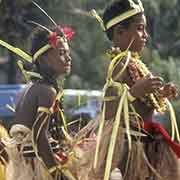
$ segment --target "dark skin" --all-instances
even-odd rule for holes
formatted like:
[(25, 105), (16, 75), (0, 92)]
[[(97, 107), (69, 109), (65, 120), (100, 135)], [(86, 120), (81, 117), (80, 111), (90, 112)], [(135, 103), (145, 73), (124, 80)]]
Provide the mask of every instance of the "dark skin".
[[(37, 134), (42, 121), (47, 117), (49, 118), (47, 120), (43, 127), (38, 140), (37, 142), (38, 150), (39, 154), (43, 160), (48, 169), (58, 164), (57, 160), (55, 159), (49, 143), (48, 140), (47, 133), (48, 135), (48, 129), (50, 118), (47, 113), (37, 112), (38, 107), (43, 107), (50, 108), (55, 100), (57, 93), (55, 89), (52, 85), (46, 83), (41, 82), (43, 83), (35, 83), (28, 88), (28, 89), (24, 91), (19, 102), (17, 106), (15, 117), (13, 124), (21, 124), (28, 127), (28, 128), (32, 129), (34, 123), (39, 115), (40, 113), (41, 115), (36, 126), (35, 127), (35, 135)], [(40, 56), (38, 60), (40, 64), (42, 63), (46, 63), (50, 69), (54, 72), (53, 76), (57, 77), (61, 75), (67, 74), (70, 72), (71, 68), (71, 62), (70, 51), (67, 43), (61, 42), (59, 42), (58, 48), (54, 49), (50, 49), (44, 54)]]
[[(119, 47), (122, 51), (127, 50), (128, 46), (131, 51), (132, 52), (136, 52), (140, 53), (143, 49), (147, 41), (148, 37), (148, 35), (146, 29), (146, 18), (143, 13), (136, 16), (134, 20), (128, 27), (124, 27), (120, 25), (115, 26), (113, 30), (113, 39), (114, 47)], [(134, 85), (131, 85), (131, 80), (130, 78), (127, 70), (126, 69), (120, 78), (119, 76), (116, 80), (117, 82), (126, 83), (130, 88), (130, 92), (135, 98), (143, 97), (147, 94), (158, 92), (160, 93), (162, 97), (166, 97), (169, 99), (175, 98), (177, 95), (177, 86), (172, 83), (164, 83), (163, 79), (160, 77), (149, 74), (147, 77), (137, 80)], [(136, 99), (133, 103), (137, 112), (141, 115), (141, 117), (145, 120), (151, 119), (153, 114), (154, 110), (142, 102)], [(110, 119), (114, 117), (115, 116), (119, 100), (117, 99), (113, 101), (106, 102), (106, 113), (105, 117), (106, 119)], [(122, 60), (116, 67), (113, 72), (112, 76), (114, 80), (114, 78), (122, 67), (123, 67), (124, 63)], [(117, 96), (117, 91), (113, 88), (112, 87), (107, 90), (106, 95), (109, 96)]]

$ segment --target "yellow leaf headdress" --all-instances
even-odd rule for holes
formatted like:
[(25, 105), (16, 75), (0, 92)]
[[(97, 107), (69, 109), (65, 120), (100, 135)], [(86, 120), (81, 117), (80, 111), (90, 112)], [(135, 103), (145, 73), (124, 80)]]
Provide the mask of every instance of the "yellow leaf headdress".
[(129, 18), (139, 13), (144, 12), (143, 4), (142, 4), (141, 0), (137, 0), (137, 3), (136, 3), (132, 0), (128, 0), (130, 7), (128, 10), (123, 13), (120, 14), (114, 17), (107, 22), (106, 25), (104, 23), (102, 19), (93, 8), (92, 12), (91, 10), (91, 15), (95, 17), (100, 23), (100, 24), (104, 31), (109, 29), (113, 26), (123, 21), (124, 20)]
[[(43, 29), (45, 29), (49, 34), (48, 39), (48, 43), (42, 47), (36, 52), (35, 52), (33, 56), (32, 56), (20, 49), (11, 45), (8, 43), (2, 40), (0, 40), (0, 45), (6, 48), (17, 55), (21, 57), (21, 58), (29, 63), (34, 63), (40, 55), (41, 55), (51, 48), (56, 48), (59, 41), (67, 42), (65, 41), (70, 40), (71, 40), (72, 36), (73, 38), (74, 32), (71, 30), (72, 29), (67, 27), (63, 28), (60, 26), (56, 24), (56, 23), (37, 3), (33, 2), (33, 4), (41, 10), (50, 20), (55, 26), (57, 32), (54, 32), (49, 29), (46, 27), (36, 22), (32, 21), (28, 21), (28, 22), (36, 25)], [(34, 74), (37, 78), (37, 74), (36, 74), (32, 72), (28, 72), (28, 73), (30, 76), (34, 76)], [(22, 65), (20, 69), (22, 70)], [(39, 74), (38, 77), (40, 77)]]

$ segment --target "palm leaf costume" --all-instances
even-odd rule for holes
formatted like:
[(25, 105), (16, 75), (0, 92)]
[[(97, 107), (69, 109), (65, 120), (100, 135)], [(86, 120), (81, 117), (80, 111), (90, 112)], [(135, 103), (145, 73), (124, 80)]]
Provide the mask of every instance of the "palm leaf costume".
[[(176, 137), (179, 143), (180, 141), (175, 114), (171, 104), (166, 98), (162, 98), (156, 93), (152, 93), (139, 99), (139, 101), (143, 102), (148, 106), (154, 109), (158, 112), (163, 113), (168, 109), (170, 113), (172, 131), (172, 140), (169, 136), (162, 126), (160, 124), (153, 122), (149, 123), (145, 123), (141, 117), (136, 111), (136, 109), (133, 105), (133, 103), (136, 99), (129, 94), (129, 87), (126, 82), (121, 82), (117, 81), (123, 74), (127, 70), (131, 76), (134, 84), (137, 78), (133, 77), (135, 70), (130, 71), (131, 68), (135, 68), (139, 78), (143, 78), (151, 73), (145, 65), (140, 59), (140, 56), (136, 53), (131, 53), (127, 47), (127, 50), (123, 52), (112, 51), (108, 54), (111, 60), (109, 67), (105, 85), (103, 91), (104, 95), (102, 113), (99, 124), (99, 128), (97, 136), (97, 141), (94, 161), (93, 170), (95, 173), (95, 178), (98, 173), (102, 175), (99, 179), (109, 180), (111, 172), (116, 166), (122, 167), (125, 180), (136, 179), (143, 179), (149, 177), (149, 173), (158, 180), (165, 178), (167, 174), (161, 178), (161, 175), (164, 175), (155, 165), (150, 162), (146, 155), (143, 143), (142, 142), (143, 136), (150, 139), (153, 137), (150, 133), (152, 129), (162, 135), (166, 142), (165, 148), (168, 149), (166, 153), (167, 157), (172, 159), (170, 164), (172, 165), (175, 159), (173, 153), (179, 157), (180, 157), (180, 145), (172, 141)], [(107, 31), (115, 25), (139, 13), (143, 13), (144, 11), (142, 4), (140, 0), (136, 1), (128, 0), (129, 5), (129, 9), (123, 13), (112, 18), (105, 25), (101, 18), (94, 9), (91, 13), (99, 22), (104, 31)], [(106, 103), (114, 100), (118, 101), (117, 104), (118, 104), (114, 118), (105, 121)], [(115, 89), (117, 96), (107, 96), (107, 90), (110, 88)], [(123, 64), (114, 78), (113, 76), (113, 72), (117, 65), (122, 63)], [(136, 123), (136, 132), (132, 128), (132, 116), (133, 118), (133, 124)], [(122, 149), (126, 149), (126, 153), (122, 153)], [(118, 165), (118, 160), (122, 163)], [(133, 39), (129, 46), (133, 43)], [(119, 160), (124, 159), (124, 162)], [(125, 145), (128, 148), (124, 148)]]
[[(31, 137), (32, 145), (33, 149), (31, 153), (35, 154), (36, 157), (39, 161), (44, 169), (46, 169), (45, 175), (51, 179), (52, 178), (48, 176), (55, 171), (57, 172), (57, 177), (59, 173), (63, 173), (69, 179), (73, 180), (75, 179), (65, 163), (61, 165), (61, 164), (50, 169), (47, 169), (47, 168), (41, 157), (39, 156), (39, 152), (37, 144), (38, 144), (39, 137), (42, 131), (52, 115), (52, 114), (56, 113), (59, 114), (61, 121), (62, 119), (63, 129), (64, 135), (67, 141), (71, 140), (67, 131), (67, 126), (65, 118), (62, 110), (59, 105), (61, 99), (63, 95), (63, 91), (59, 91), (61, 92), (58, 92), (53, 104), (52, 107), (48, 108), (44, 107), (38, 107), (37, 112), (38, 115), (32, 127), (32, 133)], [(8, 43), (2, 40), (0, 40), (0, 45), (6, 48), (17, 55), (22, 58), (21, 61), (16, 62), (24, 75), (26, 80), (29, 82), (30, 78), (34, 77), (40, 80), (44, 78), (39, 73), (32, 71), (26, 71), (23, 67), (23, 65), (24, 61), (33, 65), (39, 57), (50, 49), (53, 48), (57, 48), (57, 46), (60, 41), (63, 42), (67, 42), (71, 37), (73, 33), (69, 34), (66, 33), (61, 26), (57, 25), (53, 19), (36, 3), (34, 1), (33, 4), (41, 10), (51, 21), (55, 26), (58, 32), (54, 32), (42, 25), (38, 23), (30, 21), (29, 22), (45, 30), (49, 33), (48, 38), (48, 43), (43, 46), (33, 54), (35, 55), (32, 56), (20, 49), (11, 45)], [(18, 126), (14, 125), (17, 127), (13, 127), (10, 132), (12, 134), (17, 131), (23, 131), (27, 132), (27, 136), (29, 137), (29, 129), (25, 127), (21, 126)], [(67, 161), (71, 161), (71, 157), (69, 157)], [(8, 147), (8, 142), (7, 145)]]

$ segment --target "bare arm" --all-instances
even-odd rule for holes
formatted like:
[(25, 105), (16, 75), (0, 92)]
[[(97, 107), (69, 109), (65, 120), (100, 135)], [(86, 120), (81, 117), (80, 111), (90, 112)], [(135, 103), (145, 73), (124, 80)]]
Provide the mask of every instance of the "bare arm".
[[(50, 113), (48, 111), (38, 110), (37, 115), (37, 117), (33, 127), (34, 132), (33, 135), (34, 142), (37, 147), (38, 154), (41, 158), (47, 167), (48, 169), (52, 167), (57, 165), (57, 164), (54, 158), (52, 150), (48, 141), (48, 139), (47, 135), (50, 117)], [(39, 95), (38, 99), (38, 109), (40, 109), (39, 107), (42, 107), (47, 110), (52, 106), (56, 96), (56, 94), (52, 89), (48, 88), (44, 88)]]
[[(34, 132), (33, 136), (35, 144), (37, 144), (38, 155), (40, 156), (47, 167), (48, 169), (56, 165), (57, 165), (56, 161), (55, 161), (52, 150), (48, 141), (47, 133), (48, 129), (49, 122), (49, 115), (45, 113), (41, 114), (42, 113), (38, 113), (39, 116), (42, 116), (38, 119), (38, 123), (34, 126)], [(38, 135), (38, 139), (37, 137)]]

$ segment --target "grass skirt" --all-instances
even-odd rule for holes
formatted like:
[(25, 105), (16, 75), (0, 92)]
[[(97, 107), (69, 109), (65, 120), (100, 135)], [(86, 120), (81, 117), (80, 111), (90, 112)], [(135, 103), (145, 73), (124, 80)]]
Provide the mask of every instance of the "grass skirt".
[(6, 175), (6, 180), (52, 180), (52, 178), (45, 167), (44, 166), (37, 158), (25, 158), (23, 155), (22, 150), (24, 146), (31, 143), (31, 130), (28, 128), (24, 126), (20, 125), (15, 125), (10, 129), (10, 134), (12, 138), (8, 141), (5, 142), (6, 148), (9, 158), (9, 162), (7, 166)]
[[(101, 141), (101, 145), (97, 167), (96, 169), (93, 168), (94, 158), (96, 146), (96, 136), (93, 136), (98, 126), (99, 121), (97, 118), (96, 120), (92, 120), (89, 124), (78, 133), (76, 138), (78, 139), (82, 139), (81, 143), (77, 144), (74, 148), (74, 151), (78, 160), (75, 166), (73, 167), (76, 167), (77, 177), (78, 180), (103, 180), (105, 164), (107, 149), (109, 142), (110, 138), (110, 133), (112, 129), (112, 125), (111, 123), (107, 121), (105, 127), (106, 127), (106, 131), (104, 131), (103, 136), (103, 141)], [(122, 179), (121, 172), (116, 168), (118, 164), (119, 161), (116, 156), (113, 161), (112, 173), (111, 174), (110, 180), (120, 180)], [(122, 150), (122, 146), (120, 146), (120, 141), (122, 134), (119, 134), (118, 142), (115, 150), (117, 154), (118, 152)], [(88, 138), (85, 137), (88, 136)]]
[[(155, 140), (151, 141), (147, 141), (133, 140), (132, 143), (132, 148), (130, 152), (128, 149), (128, 143), (124, 133), (121, 127), (120, 127), (113, 157), (112, 166), (111, 171), (112, 171), (110, 179), (113, 180), (119, 179), (118, 180), (124, 179), (122, 180), (180, 180), (180, 162), (174, 153), (169, 146), (165, 141), (162, 136), (158, 134), (154, 135)], [(100, 145), (97, 167), (94, 170), (93, 168), (95, 149), (95, 143), (90, 142), (91, 146), (87, 149), (89, 150), (84, 151), (82, 147), (80, 148), (81, 152), (80, 154), (82, 155), (79, 162), (85, 162), (80, 166), (79, 171), (79, 180), (103, 180), (107, 154), (108, 152), (108, 148), (112, 131), (113, 121), (110, 120), (105, 122), (105, 124)], [(117, 168), (120, 169), (121, 173), (119, 172), (113, 176), (114, 172)]]
[[(117, 167), (121, 170), (122, 174), (124, 180), (180, 180), (180, 160), (176, 156), (169, 146), (165, 141), (162, 136), (158, 134), (154, 136), (155, 140), (151, 141), (146, 141), (142, 142), (139, 140), (132, 140), (132, 148), (130, 152), (128, 149), (128, 143), (123, 132), (120, 127), (113, 158), (112, 169)], [(104, 165), (106, 161), (107, 152), (109, 144), (109, 141), (111, 134), (113, 122), (110, 121), (105, 124), (103, 135), (102, 134), (103, 139), (101, 143), (99, 157), (98, 166), (96, 170), (97, 174), (103, 174)]]
[[(5, 180), (6, 176), (6, 165), (1, 162), (0, 163), (0, 180)], [(1, 140), (5, 138), (6, 139), (10, 138), (9, 137), (7, 130), (1, 125), (0, 126), (0, 138)]]

